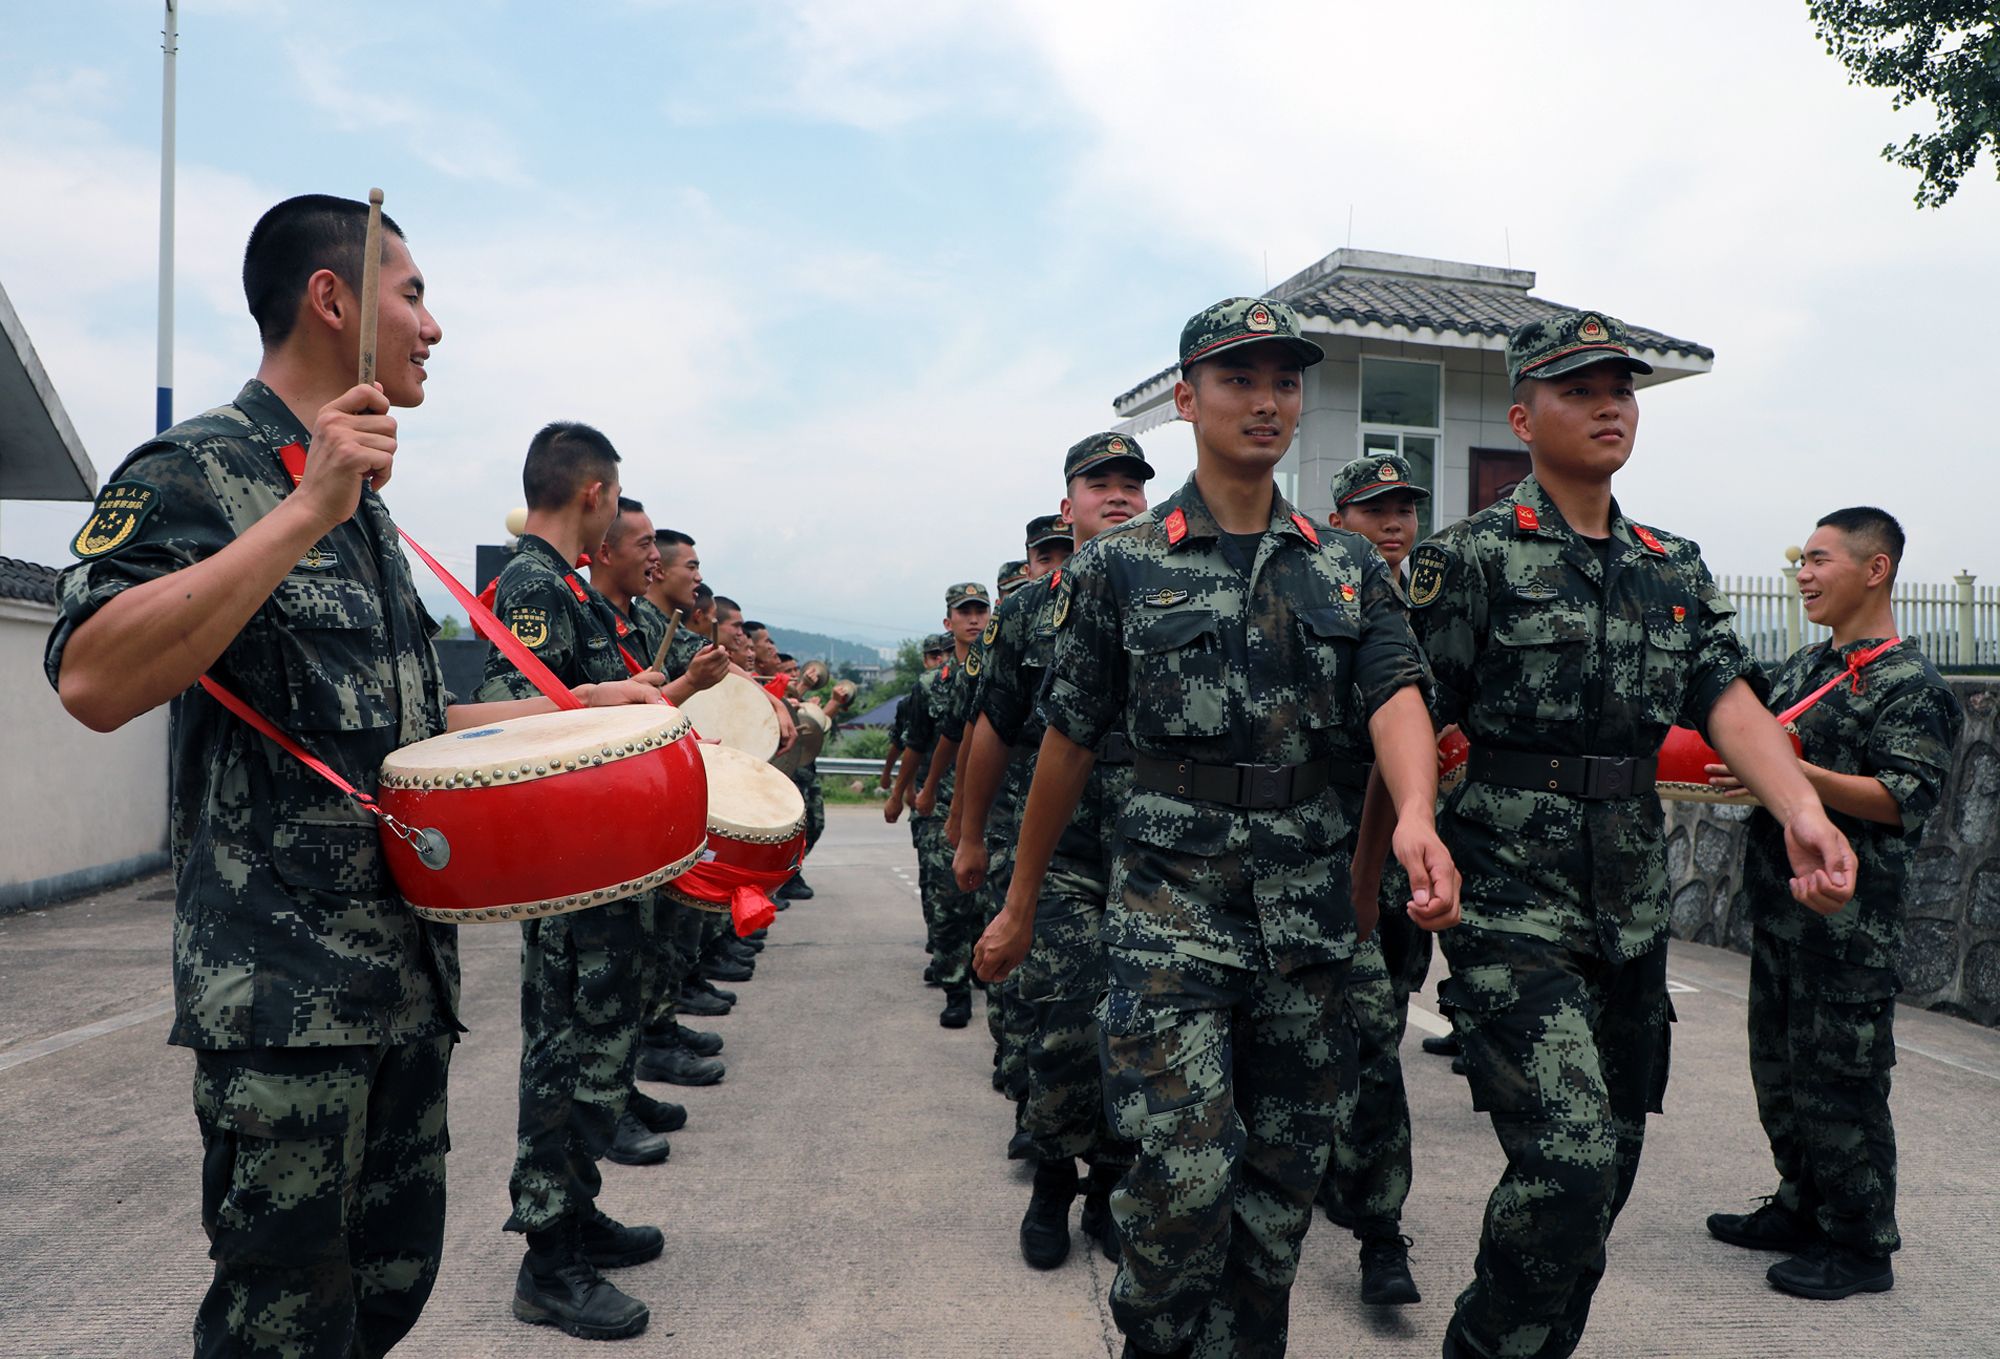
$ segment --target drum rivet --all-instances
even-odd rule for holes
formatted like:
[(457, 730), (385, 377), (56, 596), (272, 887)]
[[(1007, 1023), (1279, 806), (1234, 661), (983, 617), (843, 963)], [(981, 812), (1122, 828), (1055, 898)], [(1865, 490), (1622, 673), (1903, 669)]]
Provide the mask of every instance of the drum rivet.
[(538, 764), (535, 768), (535, 773), (539, 776), (547, 774), (547, 766)]

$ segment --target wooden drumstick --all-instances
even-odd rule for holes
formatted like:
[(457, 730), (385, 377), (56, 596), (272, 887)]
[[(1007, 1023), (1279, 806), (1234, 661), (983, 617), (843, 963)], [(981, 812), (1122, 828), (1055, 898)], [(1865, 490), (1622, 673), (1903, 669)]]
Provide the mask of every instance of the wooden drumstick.
[(365, 386), (375, 382), (378, 321), (381, 241), (381, 219), (384, 194), (380, 188), (371, 188), (364, 244), (364, 254), (360, 292), (359, 341), (359, 384)]
[(664, 663), (670, 646), (679, 629), (681, 611), (677, 608), (672, 611), (669, 620), (669, 626), (653, 660), (651, 669), (664, 673)]

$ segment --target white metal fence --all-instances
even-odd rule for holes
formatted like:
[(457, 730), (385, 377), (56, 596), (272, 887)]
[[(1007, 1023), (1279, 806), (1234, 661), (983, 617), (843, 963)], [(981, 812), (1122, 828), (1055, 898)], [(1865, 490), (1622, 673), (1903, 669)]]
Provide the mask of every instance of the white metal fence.
[[(1950, 584), (1898, 583), (1892, 597), (1901, 636), (1917, 644), (1941, 670), (2000, 665), (2000, 586), (1977, 587), (1974, 575), (1960, 574)], [(1827, 638), (1829, 630), (1806, 621), (1795, 582), (1796, 566), (1776, 576), (1719, 576), (1716, 581), (1737, 606), (1736, 630), (1760, 661), (1781, 661), (1803, 645)]]

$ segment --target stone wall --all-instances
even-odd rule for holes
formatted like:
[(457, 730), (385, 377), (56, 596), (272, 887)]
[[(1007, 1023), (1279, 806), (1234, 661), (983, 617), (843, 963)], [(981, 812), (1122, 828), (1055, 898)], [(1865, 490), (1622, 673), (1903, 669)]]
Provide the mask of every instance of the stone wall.
[[(1966, 722), (1943, 803), (1931, 814), (1914, 864), (1905, 907), (1904, 1002), (1957, 1015), (1990, 1026), (2000, 1026), (2000, 680), (1983, 678), (1950, 680), (1966, 712)], [(1741, 895), (1743, 850), (1749, 809), (1712, 804), (1669, 802), (1666, 806), (1668, 872), (1672, 897), (1672, 930), (1676, 937), (1748, 953), (1750, 925)]]

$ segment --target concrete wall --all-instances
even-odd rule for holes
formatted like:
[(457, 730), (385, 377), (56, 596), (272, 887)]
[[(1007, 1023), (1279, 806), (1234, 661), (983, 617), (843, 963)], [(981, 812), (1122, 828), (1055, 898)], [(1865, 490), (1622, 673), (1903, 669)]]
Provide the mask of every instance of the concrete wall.
[(0, 598), (0, 911), (39, 905), (164, 866), (167, 860), (167, 713), (163, 707), (108, 735), (93, 733), (67, 715), (42, 673), (42, 650), (54, 617), (53, 606)]
[(1443, 363), (1442, 424), (1434, 499), (1434, 525), (1440, 527), (1466, 515), (1470, 493), (1470, 452), (1473, 448), (1524, 449), (1505, 422), (1510, 401), (1502, 352), (1340, 336), (1315, 336), (1328, 353), (1325, 361), (1309, 369), (1300, 428), (1288, 460), (1298, 475), (1297, 502), (1309, 517), (1322, 521), (1331, 509), (1330, 480), (1338, 468), (1360, 454), (1360, 362), (1363, 356)]
[[(1905, 1002), (2000, 1027), (2000, 680), (1955, 678), (1951, 683), (1965, 709), (1967, 719), (1944, 800), (1927, 822), (1905, 902), (1906, 937), (1901, 972)], [(1672, 930), (1676, 937), (1748, 952), (1751, 925), (1741, 893), (1743, 848), (1749, 809), (1692, 803), (1667, 803), (1668, 868), (1672, 898)]]

